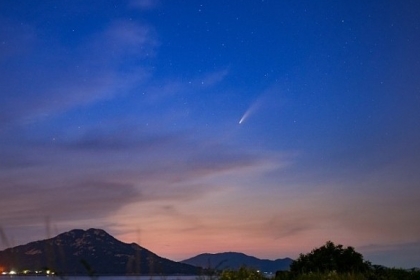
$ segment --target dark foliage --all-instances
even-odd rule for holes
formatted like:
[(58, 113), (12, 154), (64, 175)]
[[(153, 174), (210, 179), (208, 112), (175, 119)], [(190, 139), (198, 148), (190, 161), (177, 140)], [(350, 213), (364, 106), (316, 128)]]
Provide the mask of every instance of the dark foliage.
[(277, 271), (275, 278), (277, 280), (319, 280), (323, 279), (336, 280), (420, 280), (420, 271), (415, 269), (409, 270), (392, 268), (376, 265), (372, 265), (368, 262), (363, 260), (363, 256), (359, 253), (355, 251), (353, 247), (349, 247), (345, 248), (341, 245), (336, 245), (329, 240), (324, 246), (313, 250), (307, 254), (301, 254), (298, 259), (291, 264), (290, 271)]
[(370, 271), (366, 275), (368, 280), (420, 280), (420, 271), (412, 269), (413, 270), (408, 270), (393, 268), (389, 268), (381, 266), (373, 265), (375, 266), (372, 266)]
[(293, 261), (290, 267), (290, 271), (294, 273), (325, 272), (350, 273), (359, 272), (365, 272), (369, 270), (370, 264), (363, 260), (363, 256), (359, 253), (355, 251), (353, 247), (349, 247), (345, 248), (341, 245), (335, 245), (333, 242), (329, 241), (323, 246), (313, 250), (307, 254), (301, 254), (297, 260)]
[(237, 270), (226, 270), (222, 272), (219, 278), (219, 280), (267, 280), (267, 278), (265, 277), (257, 271), (251, 268), (243, 267), (242, 267)]

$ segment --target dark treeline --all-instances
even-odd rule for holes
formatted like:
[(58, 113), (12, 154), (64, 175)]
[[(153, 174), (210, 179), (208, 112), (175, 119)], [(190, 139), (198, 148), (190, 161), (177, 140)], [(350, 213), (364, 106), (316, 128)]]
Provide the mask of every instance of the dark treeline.
[[(355, 251), (353, 247), (349, 247), (345, 248), (341, 245), (335, 245), (333, 242), (329, 241), (321, 247), (314, 249), (309, 253), (300, 255), (291, 265), (289, 271), (278, 271), (273, 279), (277, 280), (321, 280), (325, 279), (332, 280), (420, 280), (420, 270), (415, 269), (408, 270), (395, 268), (389, 268), (377, 265), (373, 265), (369, 262), (364, 260), (362, 254)], [(244, 267), (238, 270), (226, 270), (221, 272), (216, 279), (211, 277), (208, 279), (231, 280), (257, 280), (272, 279), (265, 276), (252, 269)]]

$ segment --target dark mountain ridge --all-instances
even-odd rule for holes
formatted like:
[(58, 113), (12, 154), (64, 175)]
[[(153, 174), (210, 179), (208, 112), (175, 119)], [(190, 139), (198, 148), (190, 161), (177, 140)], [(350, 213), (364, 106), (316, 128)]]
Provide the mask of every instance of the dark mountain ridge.
[(53, 238), (29, 243), (0, 251), (0, 263), (4, 271), (11, 271), (9, 270), (22, 271), (26, 270), (33, 271), (45, 270), (48, 269), (64, 275), (199, 275), (200, 269), (194, 266), (165, 259), (134, 243), (129, 244), (119, 241), (101, 229), (92, 229), (86, 230), (75, 229), (61, 234)]
[(182, 261), (182, 263), (188, 264), (205, 268), (210, 268), (223, 270), (224, 269), (238, 269), (243, 266), (253, 268), (262, 272), (273, 273), (280, 270), (289, 270), (291, 264), (293, 260), (289, 258), (279, 259), (274, 260), (260, 259), (242, 253), (232, 252), (221, 253), (211, 254), (207, 253), (198, 255), (196, 256)]

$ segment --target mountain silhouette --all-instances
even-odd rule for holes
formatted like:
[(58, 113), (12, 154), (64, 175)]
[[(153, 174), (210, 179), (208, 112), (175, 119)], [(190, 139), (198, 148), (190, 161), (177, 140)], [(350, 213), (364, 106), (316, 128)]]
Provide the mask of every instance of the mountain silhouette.
[(8, 271), (12, 270), (21, 271), (28, 270), (33, 272), (50, 270), (63, 275), (87, 275), (91, 276), (98, 275), (196, 275), (200, 274), (200, 269), (194, 266), (169, 260), (161, 257), (146, 249), (134, 243), (127, 244), (116, 239), (103, 230), (99, 229), (94, 229), (84, 230), (76, 229), (61, 234), (53, 238), (34, 242), (0, 251), (0, 263), (4, 271)]
[(198, 255), (196, 256), (182, 261), (182, 263), (188, 264), (205, 268), (210, 268), (223, 270), (224, 269), (231, 269), (235, 270), (243, 266), (244, 266), (258, 270), (262, 272), (270, 273), (274, 273), (281, 270), (288, 270), (293, 260), (289, 258), (279, 259), (275, 260), (259, 259), (242, 253), (232, 252), (221, 253), (211, 254), (207, 253)]

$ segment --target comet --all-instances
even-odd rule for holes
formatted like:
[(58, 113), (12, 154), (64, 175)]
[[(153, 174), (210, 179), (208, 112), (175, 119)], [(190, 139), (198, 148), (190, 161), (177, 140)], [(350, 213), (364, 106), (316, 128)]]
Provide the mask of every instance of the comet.
[(257, 111), (258, 111), (265, 108), (269, 103), (271, 107), (272, 105), (270, 104), (278, 104), (279, 101), (281, 101), (281, 90), (282, 89), (277, 86), (272, 87), (266, 90), (258, 96), (256, 97), (242, 116), (239, 121), (239, 124), (243, 124), (251, 116)]
[(245, 112), (239, 121), (239, 124), (241, 124), (253, 113), (259, 108), (261, 103), (260, 100), (258, 100), (251, 104), (251, 105)]
[(239, 119), (239, 124), (242, 124), (243, 122), (248, 116), (250, 112), (249, 108), (244, 114), (240, 120)]

